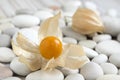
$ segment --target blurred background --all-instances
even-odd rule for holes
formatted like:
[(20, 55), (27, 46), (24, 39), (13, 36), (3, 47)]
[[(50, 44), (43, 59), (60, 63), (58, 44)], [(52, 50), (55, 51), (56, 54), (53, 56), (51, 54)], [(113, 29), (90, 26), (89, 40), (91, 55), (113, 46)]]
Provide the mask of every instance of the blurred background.
[(29, 12), (29, 13), (33, 14), (38, 11), (41, 10), (50, 10), (48, 11), (57, 10), (62, 10), (64, 12), (73, 12), (79, 7), (84, 7), (92, 9), (98, 13), (102, 15), (105, 14), (109, 13), (110, 11), (110, 15), (112, 13), (114, 15), (118, 14), (116, 13), (120, 11), (120, 0), (0, 0), (0, 19), (8, 17), (12, 17), (16, 15), (17, 14), (25, 12)]

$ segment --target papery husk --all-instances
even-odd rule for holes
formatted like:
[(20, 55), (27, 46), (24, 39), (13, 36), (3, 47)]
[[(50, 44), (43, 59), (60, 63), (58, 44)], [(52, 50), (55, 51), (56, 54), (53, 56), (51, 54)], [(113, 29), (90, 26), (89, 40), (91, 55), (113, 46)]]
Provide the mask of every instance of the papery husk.
[(12, 46), (14, 53), (18, 56), (20, 61), (27, 65), (31, 71), (33, 71), (37, 70), (41, 68), (41, 62), (42, 64), (41, 60), (42, 61), (41, 59), (41, 55), (39, 54), (32, 53), (27, 51), (23, 49), (12, 41)]
[(53, 36), (58, 37), (61, 41), (62, 39), (62, 32), (59, 27), (59, 20), (61, 16), (61, 13), (59, 13), (53, 17), (49, 18), (42, 23), (39, 30), (38, 35), (40, 43), (42, 39), (48, 36)]
[(89, 59), (88, 58), (85, 54), (82, 47), (78, 45), (72, 44), (66, 44), (68, 45), (64, 45), (64, 49), (62, 55), (56, 59), (53, 58), (48, 61), (44, 66), (43, 69), (46, 69), (44, 70), (48, 69), (58, 67), (56, 66), (71, 68), (72, 69), (76, 69), (80, 68), (85, 64), (89, 62)]
[(20, 33), (18, 33), (16, 39), (18, 45), (23, 49), (33, 53), (39, 53), (39, 49), (38, 45), (34, 43), (28, 39), (23, 35)]
[(98, 32), (102, 33), (104, 30), (104, 26), (101, 20), (97, 14), (93, 11), (89, 9), (85, 8), (78, 8), (74, 15), (73, 14), (72, 21), (72, 29), (77, 32), (83, 34), (92, 34)]
[(66, 67), (72, 69), (76, 69), (80, 68), (84, 65), (89, 62), (89, 59), (86, 55), (84, 51), (82, 46), (73, 44), (70, 44), (70, 47), (68, 49), (67, 55), (65, 59), (65, 63), (64, 67)]

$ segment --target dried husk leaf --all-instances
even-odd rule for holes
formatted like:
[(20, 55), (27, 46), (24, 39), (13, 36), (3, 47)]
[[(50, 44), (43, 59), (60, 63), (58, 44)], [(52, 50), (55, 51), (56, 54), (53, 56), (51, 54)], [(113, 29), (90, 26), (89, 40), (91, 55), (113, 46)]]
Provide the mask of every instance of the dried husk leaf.
[(32, 53), (27, 51), (23, 49), (19, 46), (17, 45), (12, 41), (12, 47), (15, 54), (19, 57), (20, 57), (20, 61), (24, 63), (33, 71), (37, 70), (41, 68), (41, 63), (42, 59), (41, 61), (41, 55), (39, 54)]
[(56, 59), (53, 58), (46, 62), (46, 63), (43, 67), (43, 69), (49, 69), (54, 68), (58, 66), (63, 67), (67, 67), (72, 69), (76, 69), (80, 68), (85, 64), (89, 62), (89, 60), (85, 54), (82, 47), (78, 45), (72, 44), (66, 44), (68, 45), (64, 45), (64, 49), (62, 55)]
[(102, 22), (97, 14), (93, 11), (89, 9), (83, 8), (78, 8), (74, 15), (73, 14), (72, 21), (72, 28), (73, 30), (82, 34), (92, 34), (96, 32), (103, 32), (104, 31), (104, 27)]
[(71, 68), (72, 69), (76, 69), (80, 68), (85, 64), (89, 62), (89, 59), (84, 52), (82, 47), (80, 45), (70, 44), (70, 48), (69, 46), (67, 53), (64, 54), (68, 54), (67, 55), (65, 59), (65, 63), (64, 67)]
[(62, 32), (59, 27), (58, 24), (59, 26), (59, 18), (61, 17), (61, 13), (59, 13), (53, 17), (49, 18), (42, 23), (39, 30), (38, 35), (40, 43), (42, 39), (48, 36), (55, 36), (59, 38), (61, 41), (62, 39)]
[(37, 45), (28, 39), (23, 35), (20, 33), (19, 32), (16, 38), (17, 44), (23, 49), (30, 52), (35, 53), (39, 53), (39, 49)]

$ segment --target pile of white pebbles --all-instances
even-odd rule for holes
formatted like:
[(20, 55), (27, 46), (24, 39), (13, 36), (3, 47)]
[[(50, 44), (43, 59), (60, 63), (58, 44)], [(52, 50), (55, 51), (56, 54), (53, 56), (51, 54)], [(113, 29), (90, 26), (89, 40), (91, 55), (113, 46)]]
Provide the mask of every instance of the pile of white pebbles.
[[(96, 34), (92, 36), (81, 35), (81, 34), (74, 32), (71, 28), (71, 17), (73, 14), (73, 8), (74, 10), (79, 7), (83, 6), (81, 2), (77, 0), (75, 0), (79, 2), (72, 3), (74, 2), (68, 2), (68, 5), (66, 2), (66, 6), (64, 5), (62, 12), (62, 17), (60, 20), (59, 25), (62, 30), (64, 36), (63, 38), (63, 42), (66, 43), (71, 43), (78, 44), (82, 45), (85, 52), (91, 61), (85, 65), (80, 69), (72, 70), (73, 69), (63, 68), (57, 68), (51, 72), (46, 72), (41, 70), (33, 72), (24, 64), (19, 61), (17, 56), (13, 53), (11, 45), (11, 40), (15, 33), (19, 32), (17, 31), (22, 31), (26, 33), (27, 34), (32, 34), (32, 30), (34, 31), (33, 32), (38, 29), (40, 24), (46, 19), (50, 17), (54, 16), (57, 11), (53, 11), (50, 9), (34, 11), (21, 9), (22, 10), (17, 11), (15, 16), (7, 18), (4, 18), (0, 19), (0, 80), (51, 80), (49, 79), (56, 80), (67, 80), (120, 80), (120, 30), (120, 18), (117, 14), (117, 10), (113, 9), (106, 11), (106, 14), (101, 14), (101, 13), (97, 8), (96, 4), (94, 3), (89, 1), (84, 4), (84, 7), (90, 8), (95, 11), (99, 14), (105, 26), (105, 32), (101, 34)], [(55, 77), (58, 76), (59, 74), (59, 77)]]

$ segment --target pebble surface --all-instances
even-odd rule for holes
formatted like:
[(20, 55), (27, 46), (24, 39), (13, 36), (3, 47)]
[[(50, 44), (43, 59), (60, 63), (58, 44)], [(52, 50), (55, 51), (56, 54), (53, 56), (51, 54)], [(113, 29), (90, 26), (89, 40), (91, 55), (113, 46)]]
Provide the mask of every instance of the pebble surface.
[(11, 39), (9, 35), (4, 34), (0, 34), (0, 47), (10, 47), (11, 44), (10, 43)]
[(26, 65), (20, 62), (18, 57), (17, 57), (15, 58), (14, 58), (10, 64), (10, 68), (14, 71), (13, 72), (19, 75), (24, 76), (28, 75), (31, 71)]
[(11, 62), (13, 59), (14, 58), (16, 57), (11, 49), (4, 47), (0, 47), (0, 62)]
[(98, 53), (108, 55), (109, 56), (113, 54), (117, 54), (118, 53), (119, 55), (120, 51), (120, 43), (114, 40), (106, 40), (108, 41), (103, 41), (97, 44), (95, 49)]
[(22, 80), (20, 78), (16, 77), (10, 77), (6, 78), (1, 80)]
[(85, 80), (83, 76), (80, 74), (72, 74), (68, 75), (65, 79), (66, 80)]
[(49, 71), (45, 70), (47, 71), (41, 70), (34, 72), (33, 72), (28, 75), (27, 76), (25, 80), (63, 80), (64, 78), (63, 74), (61, 73), (63, 72), (58, 71), (60, 70), (55, 69), (51, 71)]
[(5, 78), (10, 77), (14, 74), (13, 73), (10, 68), (9, 68), (2, 64), (0, 64), (0, 80)]
[[(103, 75), (103, 71), (101, 67), (96, 63), (92, 62), (88, 62), (90, 63), (85, 64), (81, 69), (80, 73), (83, 75), (86, 80), (94, 80)], [(94, 75), (93, 76), (93, 74), (94, 74)]]

